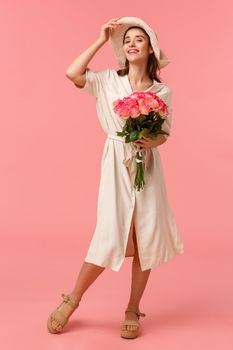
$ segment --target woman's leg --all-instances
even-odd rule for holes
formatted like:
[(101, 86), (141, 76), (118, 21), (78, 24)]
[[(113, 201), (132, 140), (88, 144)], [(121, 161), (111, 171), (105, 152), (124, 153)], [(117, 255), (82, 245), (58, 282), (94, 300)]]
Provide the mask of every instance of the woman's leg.
[[(75, 285), (71, 293), (69, 293), (70, 299), (77, 303), (79, 303), (84, 293), (88, 288), (97, 278), (103, 271), (106, 268), (90, 263), (84, 262), (81, 268)], [(66, 317), (68, 317), (72, 314), (73, 310), (69, 305), (69, 304), (64, 303), (59, 309)], [(62, 329), (61, 328), (60, 323), (55, 320), (53, 320), (52, 325), (52, 327), (58, 330)]]
[(105, 268), (92, 263), (84, 262), (81, 268), (75, 285), (71, 293), (70, 292), (70, 296), (74, 301), (79, 303), (81, 300), (82, 296), (84, 293), (88, 288), (97, 278), (103, 271)]
[[(134, 243), (135, 247), (134, 252), (134, 256), (132, 264), (132, 274), (131, 287), (130, 296), (128, 304), (128, 307), (131, 307), (136, 309), (139, 310), (139, 304), (146, 286), (151, 270), (151, 269), (146, 270), (142, 271), (141, 270), (138, 252), (137, 241), (136, 243), (135, 229), (134, 232)], [(125, 319), (135, 320), (139, 320), (136, 314), (129, 311), (125, 313)], [(134, 330), (138, 326), (134, 326), (127, 325), (122, 327), (124, 328), (122, 329)]]

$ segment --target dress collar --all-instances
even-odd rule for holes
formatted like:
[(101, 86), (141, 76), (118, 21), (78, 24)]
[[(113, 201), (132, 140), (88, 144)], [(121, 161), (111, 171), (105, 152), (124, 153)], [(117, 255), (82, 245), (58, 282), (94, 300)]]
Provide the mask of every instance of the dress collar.
[[(133, 91), (127, 74), (123, 76), (119, 76), (116, 70), (114, 69), (112, 69), (113, 72), (115, 76), (115, 80), (116, 78), (124, 88), (125, 90), (129, 95), (133, 93)], [(164, 85), (165, 84), (157, 82), (154, 78), (153, 83), (150, 87), (145, 90), (142, 91), (144, 92), (149, 91), (151, 90), (156, 93), (163, 89)]]
[[(127, 74), (122, 77), (124, 78), (128, 89), (130, 93), (137, 92), (139, 92), (139, 91), (133, 91), (133, 90), (130, 83), (128, 75)], [(153, 84), (148, 88), (145, 90), (140, 90), (141, 93), (142, 92), (146, 92), (150, 90), (155, 86), (156, 82), (157, 81), (153, 80)]]

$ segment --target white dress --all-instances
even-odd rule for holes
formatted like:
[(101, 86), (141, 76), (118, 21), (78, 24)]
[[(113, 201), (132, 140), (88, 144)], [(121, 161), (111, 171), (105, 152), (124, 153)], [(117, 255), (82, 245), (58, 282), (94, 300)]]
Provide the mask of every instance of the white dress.
[[(101, 163), (101, 173), (99, 187), (96, 227), (88, 249), (85, 261), (119, 272), (125, 257), (132, 219), (134, 221), (141, 271), (155, 267), (168, 261), (178, 254), (184, 253), (184, 246), (180, 236), (173, 212), (168, 201), (160, 155), (158, 147), (143, 151), (144, 163), (146, 167), (144, 172), (145, 184), (143, 190), (137, 191), (133, 186), (136, 172), (135, 147), (132, 143), (125, 143), (124, 138), (116, 135), (116, 131), (121, 131), (126, 121), (114, 113), (112, 103), (115, 100), (129, 95), (133, 92), (127, 75), (119, 77), (115, 69), (110, 68), (95, 72), (87, 67), (86, 76), (86, 85), (79, 90), (96, 97), (97, 114), (101, 125), (106, 135), (106, 140), (104, 145)], [(171, 89), (166, 85), (154, 80), (153, 85), (145, 91), (155, 91), (168, 105), (169, 114), (167, 119), (161, 128), (171, 134), (172, 109), (171, 104)]]

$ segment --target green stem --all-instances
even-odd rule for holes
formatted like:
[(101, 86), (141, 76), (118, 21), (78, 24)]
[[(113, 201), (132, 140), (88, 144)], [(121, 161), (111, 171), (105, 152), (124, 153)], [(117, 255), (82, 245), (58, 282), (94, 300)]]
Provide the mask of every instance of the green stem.
[[(141, 155), (141, 152), (137, 152), (136, 154), (137, 170), (135, 178), (134, 186), (138, 192), (139, 191), (142, 189), (143, 189), (145, 182), (144, 180), (143, 165), (142, 166), (143, 159)], [(138, 163), (137, 161), (138, 159)]]

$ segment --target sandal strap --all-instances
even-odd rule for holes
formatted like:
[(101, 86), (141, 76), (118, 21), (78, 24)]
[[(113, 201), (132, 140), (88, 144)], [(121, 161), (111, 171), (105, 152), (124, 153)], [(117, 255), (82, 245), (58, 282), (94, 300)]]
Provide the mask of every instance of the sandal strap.
[(63, 327), (65, 326), (68, 320), (69, 319), (58, 310), (54, 310), (56, 311), (53, 311), (50, 317), (51, 320), (54, 319)]
[(138, 326), (141, 324), (137, 321), (135, 320), (129, 320), (127, 319), (123, 321), (123, 325), (127, 325)]
[(145, 317), (146, 315), (146, 314), (139, 311), (133, 308), (129, 307), (124, 311), (127, 312), (127, 311), (134, 312), (137, 316), (141, 317), (139, 316)]
[(79, 305), (79, 303), (76, 303), (71, 300), (69, 295), (67, 294), (62, 293), (62, 297), (65, 303), (67, 303), (74, 309), (76, 309)]

